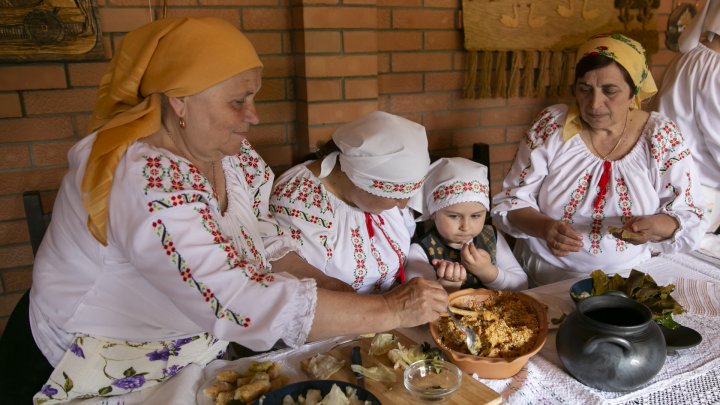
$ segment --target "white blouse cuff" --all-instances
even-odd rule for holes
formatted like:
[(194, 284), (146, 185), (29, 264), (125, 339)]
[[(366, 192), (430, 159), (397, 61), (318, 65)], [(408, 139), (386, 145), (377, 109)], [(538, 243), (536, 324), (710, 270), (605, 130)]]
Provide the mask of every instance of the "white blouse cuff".
[(317, 302), (317, 287), (315, 279), (298, 279), (299, 284), (297, 292), (292, 299), (292, 303), (285, 308), (293, 308), (295, 311), (287, 311), (285, 318), (286, 320), (280, 324), (284, 326), (284, 330), (281, 335), (281, 337), (285, 344), (293, 348), (296, 348), (302, 345), (307, 341), (314, 318)]

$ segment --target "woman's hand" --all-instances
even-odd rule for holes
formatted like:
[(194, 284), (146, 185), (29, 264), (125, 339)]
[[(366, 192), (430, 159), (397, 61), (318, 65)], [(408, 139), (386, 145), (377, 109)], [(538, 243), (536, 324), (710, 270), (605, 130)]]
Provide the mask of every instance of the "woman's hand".
[(672, 237), (678, 228), (679, 224), (676, 219), (666, 214), (656, 214), (654, 215), (631, 217), (622, 228), (635, 234), (633, 236), (621, 239), (627, 242), (636, 245), (644, 244), (648, 242), (657, 242)]
[(446, 291), (438, 282), (427, 280), (420, 278), (413, 278), (407, 282), (391, 290), (383, 295), (391, 314), (395, 315), (397, 327), (411, 327), (427, 323), (438, 318), (440, 314), (445, 312), (448, 304), (448, 296)]
[(491, 257), (489, 253), (483, 249), (479, 249), (470, 242), (462, 247), (461, 252), (461, 262), (465, 269), (477, 277), (484, 284), (493, 282), (497, 278), (498, 270), (492, 263)]
[(582, 236), (569, 224), (563, 221), (555, 220), (547, 228), (544, 239), (545, 239), (548, 247), (555, 256), (563, 257), (573, 252), (578, 252), (583, 246)]

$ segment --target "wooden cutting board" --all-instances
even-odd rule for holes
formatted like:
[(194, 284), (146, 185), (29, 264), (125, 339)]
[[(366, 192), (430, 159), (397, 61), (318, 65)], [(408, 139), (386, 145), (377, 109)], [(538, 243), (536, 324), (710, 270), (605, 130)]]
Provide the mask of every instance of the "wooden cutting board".
[[(359, 341), (352, 342), (328, 352), (339, 360), (343, 360), (347, 363), (342, 369), (331, 376), (332, 379), (356, 383), (355, 377), (351, 369), (351, 351), (353, 346), (361, 346), (362, 362), (364, 367), (371, 367), (381, 363), (392, 368), (392, 364), (386, 355), (372, 356), (368, 354), (372, 338), (365, 338)], [(493, 405), (502, 403), (502, 397), (496, 392), (467, 374), (463, 373), (463, 379), (460, 389), (443, 404)], [(403, 383), (403, 373), (401, 369), (396, 369), (396, 381), (392, 386), (366, 378), (365, 379), (365, 387), (370, 391), (385, 405), (415, 405), (420, 401), (406, 390)], [(419, 344), (396, 331), (391, 331), (403, 346), (407, 347)]]

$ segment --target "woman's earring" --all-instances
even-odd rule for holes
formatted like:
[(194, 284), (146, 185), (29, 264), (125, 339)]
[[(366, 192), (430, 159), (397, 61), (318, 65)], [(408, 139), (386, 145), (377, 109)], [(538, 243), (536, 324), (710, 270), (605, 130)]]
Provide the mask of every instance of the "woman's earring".
[(186, 128), (186, 124), (185, 120), (181, 117), (179, 119), (179, 125), (181, 129), (185, 129)]

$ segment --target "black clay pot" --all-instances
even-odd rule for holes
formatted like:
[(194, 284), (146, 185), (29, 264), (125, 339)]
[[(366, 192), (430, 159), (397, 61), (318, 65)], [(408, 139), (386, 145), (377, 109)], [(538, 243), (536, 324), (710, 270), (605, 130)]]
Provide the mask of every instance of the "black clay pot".
[(629, 298), (616, 295), (603, 295), (587, 298), (579, 303), (576, 310), (562, 323), (557, 333), (556, 342), (558, 354), (563, 365), (570, 374), (584, 384), (604, 391), (623, 392), (635, 390), (649, 381), (661, 370), (666, 358), (666, 349), (665, 340), (660, 328), (652, 318), (652, 313), (647, 307)]

